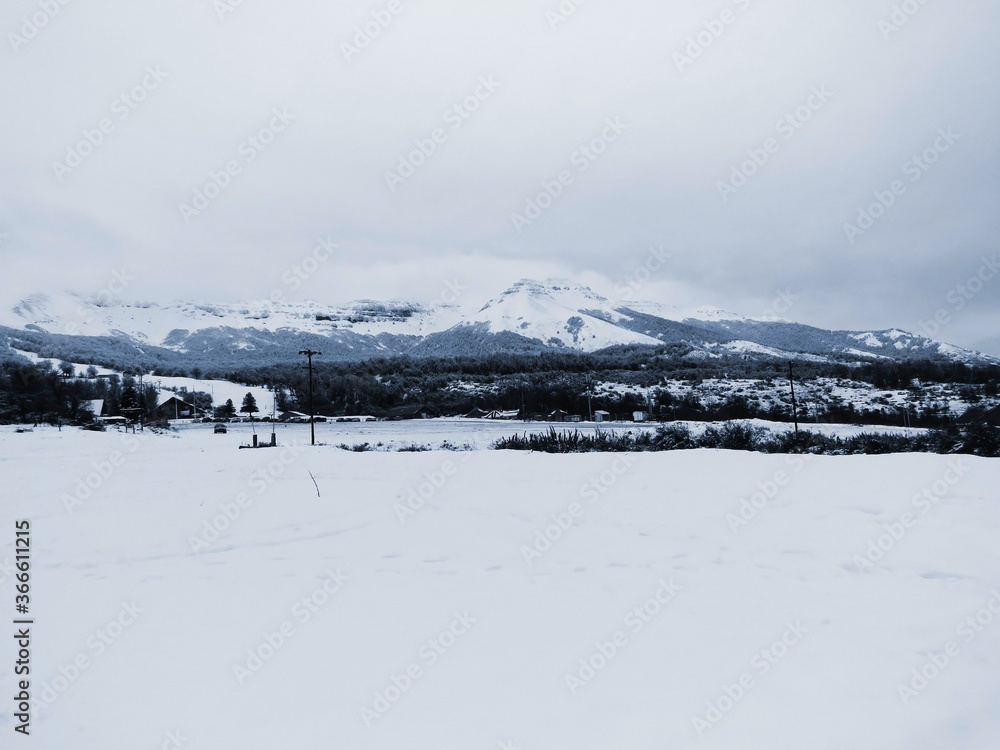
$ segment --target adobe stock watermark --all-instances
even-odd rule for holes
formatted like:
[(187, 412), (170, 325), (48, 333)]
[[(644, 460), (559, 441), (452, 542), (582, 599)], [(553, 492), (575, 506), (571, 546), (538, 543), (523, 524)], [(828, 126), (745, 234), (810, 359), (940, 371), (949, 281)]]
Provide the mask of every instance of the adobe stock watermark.
[(576, 12), (578, 8), (586, 4), (587, 0), (562, 0), (556, 7), (546, 11), (546, 18), (552, 30), (557, 30), (560, 26), (568, 21)]
[[(415, 148), (407, 154), (398, 157), (398, 165), (395, 171), (385, 171), (384, 175), (389, 191), (393, 192), (413, 176), (419, 168), (426, 164), (428, 160), (449, 139), (449, 133), (444, 127), (437, 127), (430, 132), (427, 138), (419, 138), (414, 141)], [(451, 126), (451, 132), (459, 130), (478, 108), (493, 96), (502, 83), (494, 80), (493, 75), (479, 77), (478, 85), (472, 93), (450, 107), (443, 114), (444, 123)]]
[(756, 653), (750, 661), (751, 670), (743, 673), (731, 684), (724, 684), (716, 698), (707, 701), (704, 715), (692, 717), (692, 724), (699, 738), (703, 737), (705, 733), (719, 724), (746, 696), (749, 692), (758, 686), (758, 680), (766, 676), (802, 639), (809, 630), (798, 621), (786, 623), (786, 627), (782, 635), (769, 646)]
[(355, 28), (355, 34), (352, 40), (353, 44), (345, 42), (340, 43), (340, 49), (348, 64), (365, 49), (386, 29), (390, 26), (396, 16), (402, 12), (403, 8), (401, 0), (390, 0), (384, 8), (376, 9), (371, 12), (371, 19)]
[(447, 483), (450, 478), (458, 474), (459, 469), (451, 459), (445, 459), (438, 469), (423, 473), (424, 481), (411, 488), (404, 504), (398, 502), (394, 504), (393, 509), (400, 524), (405, 524), (407, 520), (425, 507), (426, 502), (434, 497)]
[(622, 123), (620, 116), (605, 119), (605, 126), (599, 135), (572, 152), (570, 156), (570, 165), (576, 168), (576, 174), (570, 169), (561, 170), (553, 179), (541, 183), (542, 190), (534, 197), (525, 199), (525, 207), (522, 213), (511, 213), (512, 223), (518, 234), (522, 234), (525, 228), (533, 223), (562, 196), (566, 188), (573, 184), (578, 176), (584, 173), (608, 151), (610, 145), (618, 140), (629, 126)]
[(917, 14), (929, 0), (903, 0), (903, 2), (892, 5), (892, 13), (887, 17), (878, 21), (877, 26), (883, 37), (887, 41), (893, 34), (898, 32), (908, 23), (911, 18)]
[(129, 602), (122, 601), (118, 614), (105, 625), (92, 633), (85, 641), (88, 651), (81, 651), (66, 665), (60, 664), (58, 668), (59, 674), (48, 682), (41, 683), (32, 704), (32, 709), (37, 718), (41, 711), (52, 706), (93, 664), (95, 660), (101, 656), (123, 636), (124, 632), (134, 624), (144, 609), (138, 606), (134, 599)]
[[(874, 192), (875, 201), (864, 207), (858, 207), (858, 219), (853, 223), (845, 223), (843, 227), (848, 241), (852, 246), (884, 216), (908, 190), (908, 185), (902, 180), (894, 180), (886, 190)], [(940, 129), (934, 140), (922, 153), (914, 155), (902, 165), (902, 173), (910, 179), (910, 185), (918, 182), (939, 160), (942, 155), (948, 152), (961, 137), (953, 131), (952, 127)]]
[[(748, 159), (731, 165), (729, 180), (717, 182), (716, 186), (724, 202), (746, 185), (749, 179), (755, 175), (772, 157), (780, 151), (782, 144), (776, 136), (769, 136), (757, 147), (753, 147), (747, 150)], [(818, 112), (823, 108), (833, 95), (824, 85), (812, 87), (809, 95), (803, 103), (777, 120), (774, 127), (777, 134), (786, 142), (792, 139), (812, 118)]]
[(578, 692), (592, 681), (629, 643), (629, 632), (633, 636), (637, 635), (673, 601), (682, 588), (671, 579), (667, 581), (660, 580), (659, 587), (653, 595), (642, 603), (631, 609), (623, 618), (625, 628), (614, 631), (607, 641), (597, 641), (593, 652), (586, 657), (580, 659), (575, 674), (566, 674), (564, 680), (571, 695), (575, 696)]
[(569, 503), (564, 511), (550, 515), (552, 522), (543, 528), (536, 529), (532, 543), (528, 545), (522, 545), (520, 551), (525, 562), (529, 567), (537, 560), (541, 559), (568, 531), (576, 526), (576, 522), (582, 519), (586, 513), (588, 507), (594, 505), (617, 483), (619, 478), (631, 470), (636, 458), (630, 453), (614, 458), (607, 469), (590, 479), (588, 483), (581, 486), (580, 496), (588, 501), (585, 505), (575, 501)]
[(958, 485), (971, 468), (959, 458), (949, 460), (948, 468), (940, 478), (924, 488), (910, 499), (917, 513), (903, 512), (897, 521), (883, 525), (884, 533), (870, 539), (864, 554), (856, 554), (852, 561), (858, 573), (873, 570), (876, 564), (882, 561), (889, 552), (894, 549), (923, 516), (929, 513), (934, 506), (950, 494), (951, 490)]
[(126, 433), (121, 436), (121, 442), (124, 450), (114, 450), (103, 460), (94, 461), (91, 465), (93, 470), (77, 479), (72, 494), (64, 493), (61, 498), (65, 509), (71, 515), (75, 513), (77, 508), (92, 500), (94, 496), (113, 476), (118, 468), (125, 464), (128, 456), (135, 453), (141, 445), (150, 439), (149, 435), (145, 433), (131, 434)]
[[(109, 117), (104, 117), (98, 121), (93, 128), (87, 128), (82, 131), (83, 138), (66, 148), (64, 161), (55, 160), (50, 164), (59, 183), (83, 165), (84, 161), (92, 155), (105, 143), (106, 137), (116, 130), (116, 121)], [(132, 113), (153, 91), (157, 90), (169, 74), (161, 69), (159, 65), (145, 67), (145, 73), (139, 83), (112, 100), (109, 108), (119, 123), (128, 119)]]
[(286, 107), (272, 109), (272, 115), (267, 125), (250, 135), (238, 145), (237, 152), (243, 159), (242, 163), (236, 159), (227, 161), (220, 170), (209, 170), (207, 181), (200, 187), (193, 189), (190, 203), (180, 203), (178, 209), (185, 223), (190, 223), (192, 218), (200, 215), (232, 183), (233, 178), (240, 174), (244, 166), (250, 164), (273, 143), (279, 133), (283, 133), (297, 116), (289, 112)]
[(990, 281), (994, 279), (1000, 270), (1000, 261), (996, 252), (991, 258), (981, 257), (982, 263), (975, 273), (967, 278), (964, 282), (957, 284), (944, 296), (950, 308), (939, 308), (930, 320), (920, 321), (919, 326), (922, 331), (927, 337), (932, 338), (946, 325), (951, 322), (953, 314), (963, 311), (968, 303), (980, 293)]
[(342, 245), (333, 241), (329, 234), (324, 238), (317, 237), (312, 251), (290, 266), (281, 275), (281, 280), (284, 286), (273, 289), (265, 299), (256, 301), (251, 306), (257, 316), (266, 316), (275, 311), (275, 307), (285, 296), (287, 292), (296, 291), (331, 258), (335, 250), (339, 249)]
[(165, 731), (163, 735), (164, 738), (159, 746), (160, 750), (180, 750), (191, 742), (191, 738), (184, 736), (181, 729), (173, 729), (175, 730)]
[(791, 290), (787, 288), (783, 290), (778, 290), (769, 307), (758, 316), (758, 320), (765, 322), (779, 322), (785, 320), (782, 316), (789, 311), (800, 298), (800, 295), (793, 294)]
[[(686, 46), (683, 53), (679, 52), (673, 52), (673, 60), (681, 73), (688, 67), (719, 39), (728, 27), (735, 23), (737, 16), (733, 10), (727, 8), (721, 11), (718, 18), (713, 18), (703, 23), (704, 29), (693, 36), (688, 37)], [(733, 0), (733, 4), (741, 11), (749, 9), (751, 5), (751, 0)]]
[(462, 284), (458, 278), (444, 280), (444, 284), (438, 296), (431, 301), (428, 306), (430, 311), (429, 322), (433, 322), (436, 319), (442, 308), (455, 304), (458, 300), (468, 288), (467, 286)]
[[(921, 665), (912, 669), (910, 678), (907, 683), (897, 683), (896, 689), (904, 706), (909, 706), (911, 701), (929, 688), (931, 682), (943, 673), (961, 653), (961, 646), (957, 640), (948, 640), (939, 651), (930, 651)], [(995, 588), (990, 591), (991, 597), (980, 609), (958, 622), (954, 629), (955, 635), (969, 645), (1000, 615), (1000, 592)]]
[(224, 21), (226, 16), (236, 10), (245, 0), (213, 0), (213, 7), (220, 21)]
[(70, 0), (38, 0), (38, 9), (29, 16), (23, 16), (19, 34), (14, 32), (8, 32), (8, 40), (13, 51), (17, 53), (24, 46), (37, 37), (42, 29), (46, 27), (61, 11), (64, 6), (69, 4)]
[(239, 685), (244, 685), (246, 681), (257, 674), (296, 634), (296, 624), (301, 626), (306, 624), (328, 604), (332, 597), (342, 590), (350, 579), (338, 568), (336, 572), (328, 569), (321, 584), (307, 595), (300, 598), (291, 608), (289, 618), (285, 619), (271, 632), (265, 631), (257, 645), (246, 650), (247, 657), (243, 663), (233, 665), (232, 669), (234, 677)]
[[(116, 296), (122, 294), (132, 281), (137, 278), (129, 273), (127, 267), (123, 267), (119, 270), (113, 270), (110, 279), (103, 289), (97, 291), (95, 305), (99, 307), (112, 304)], [(93, 309), (88, 310), (81, 305), (77, 305), (75, 310), (76, 320), (68, 320), (65, 325), (64, 332), (70, 335), (78, 333), (81, 325), (86, 325), (92, 322), (96, 316)]]
[(789, 470), (782, 469), (776, 470), (768, 480), (756, 484), (757, 491), (740, 501), (738, 512), (734, 513), (730, 512), (725, 517), (731, 531), (734, 535), (756, 518), (759, 512), (778, 496), (791, 482), (793, 477), (802, 471), (809, 461), (813, 458), (812, 454), (792, 454), (785, 457), (785, 464)]
[(385, 687), (374, 692), (372, 705), (359, 707), (360, 717), (370, 729), (374, 722), (381, 718), (426, 675), (426, 670), (433, 666), (455, 646), (459, 639), (466, 634), (478, 620), (466, 612), (456, 613), (450, 624), (439, 633), (422, 644), (417, 653), (418, 659), (409, 663), (400, 673), (392, 675)]
[[(203, 522), (201, 533), (188, 538), (193, 553), (197, 554), (209, 548), (232, 524), (236, 522), (253, 503), (255, 499), (247, 492), (238, 492), (231, 503), (222, 502), (218, 506), (218, 513), (211, 519)], [(295, 462), (304, 450), (304, 444), (297, 441), (290, 446), (283, 449), (277, 457), (266, 465), (253, 471), (248, 475), (247, 482), (248, 487), (255, 490), (258, 497), (264, 494), (276, 480), (284, 474), (288, 467)]]
[(665, 251), (662, 244), (658, 247), (651, 247), (641, 264), (623, 278), (621, 282), (614, 287), (614, 292), (618, 300), (630, 300), (647, 283), (651, 280), (654, 274), (662, 269), (673, 256), (671, 252)]

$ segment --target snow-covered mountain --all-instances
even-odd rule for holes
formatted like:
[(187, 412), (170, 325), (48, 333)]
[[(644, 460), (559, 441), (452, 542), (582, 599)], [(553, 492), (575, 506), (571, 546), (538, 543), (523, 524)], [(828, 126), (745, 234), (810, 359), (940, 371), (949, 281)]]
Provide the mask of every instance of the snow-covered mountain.
[(592, 352), (612, 347), (682, 345), (673, 351), (692, 359), (742, 358), (747, 359), (790, 358), (815, 361), (865, 361), (920, 358), (975, 363), (997, 363), (996, 359), (896, 329), (880, 331), (829, 331), (791, 322), (748, 318), (711, 307), (688, 310), (651, 301), (617, 305), (576, 282), (557, 279), (541, 281), (523, 279), (469, 315), (452, 306), (427, 306), (412, 302), (360, 300), (341, 306), (311, 301), (208, 304), (92, 301), (69, 293), (57, 296), (33, 295), (0, 312), (0, 339), (12, 347), (54, 357), (73, 353), (77, 362), (113, 350), (117, 358), (143, 355), (164, 361), (177, 359), (246, 362), (247, 358), (290, 359), (303, 347), (320, 348), (329, 359), (357, 359), (405, 354), (420, 356), (473, 356), (503, 352), (534, 352), (557, 350)]

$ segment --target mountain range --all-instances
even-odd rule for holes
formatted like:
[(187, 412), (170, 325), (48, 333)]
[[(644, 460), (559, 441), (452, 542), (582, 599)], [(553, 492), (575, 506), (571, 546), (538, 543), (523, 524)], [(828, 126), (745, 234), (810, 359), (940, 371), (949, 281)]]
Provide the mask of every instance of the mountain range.
[(862, 331), (831, 331), (783, 320), (749, 318), (714, 308), (684, 309), (659, 303), (632, 301), (616, 304), (577, 283), (558, 279), (539, 281), (523, 279), (470, 315), (451, 305), (428, 306), (410, 302), (361, 300), (339, 306), (316, 302), (180, 303), (129, 302), (87, 298), (71, 293), (30, 296), (0, 311), (0, 345), (49, 357), (104, 364), (243, 365), (255, 362), (292, 360), (304, 347), (322, 351), (326, 360), (353, 360), (400, 355), (427, 357), (477, 356), (507, 352), (532, 353), (551, 351), (595, 352), (616, 347), (674, 347), (671, 351), (690, 359), (794, 359), (818, 362), (870, 362), (880, 360), (918, 359), (996, 365), (998, 359), (897, 329)]

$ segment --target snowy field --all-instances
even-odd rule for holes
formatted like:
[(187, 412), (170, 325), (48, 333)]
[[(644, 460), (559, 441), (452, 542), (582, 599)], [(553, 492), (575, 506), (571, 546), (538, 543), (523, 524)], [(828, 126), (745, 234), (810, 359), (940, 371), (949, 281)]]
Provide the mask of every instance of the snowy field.
[[(599, 424), (590, 422), (571, 423), (533, 422), (454, 418), (436, 418), (398, 422), (338, 423), (334, 421), (315, 424), (317, 442), (332, 446), (368, 444), (373, 450), (394, 450), (414, 446), (436, 449), (487, 449), (499, 439), (517, 434), (546, 433), (551, 429), (589, 434), (599, 431), (610, 433), (626, 433), (655, 432), (658, 423), (608, 422)], [(926, 431), (920, 428), (906, 428), (890, 426), (799, 423), (800, 430), (809, 430), (843, 438), (863, 433), (914, 435)], [(226, 424), (230, 443), (250, 443), (254, 430), (262, 439), (269, 438), (273, 424), (257, 422), (253, 427), (246, 423)], [(280, 441), (309, 440), (309, 425), (276, 423), (274, 427)], [(213, 424), (180, 420), (171, 424), (180, 435), (212, 432)], [(754, 419), (742, 422), (777, 432), (792, 431), (793, 424)], [(686, 426), (694, 435), (699, 435), (711, 425), (718, 427), (725, 423), (678, 421), (674, 424)], [(216, 436), (216, 441), (227, 440), (221, 436)]]
[(238, 450), (251, 426), (234, 424), (226, 436), (198, 424), (165, 436), (0, 427), (0, 612), (6, 625), (0, 641), (0, 737), (13, 738), (14, 519), (30, 519), (32, 532), (31, 736), (0, 743), (47, 750), (118, 748), (466, 750), (660, 750), (694, 748), (737, 750), (996, 750), (1000, 741), (1000, 460), (921, 455), (798, 458), (711, 450), (664, 453), (558, 455), (490, 451), (346, 452), (337, 442), (485, 444), (524, 425), (431, 421), (417, 424), (317, 425), (318, 447), (309, 447), (307, 425), (281, 425), (278, 449)]

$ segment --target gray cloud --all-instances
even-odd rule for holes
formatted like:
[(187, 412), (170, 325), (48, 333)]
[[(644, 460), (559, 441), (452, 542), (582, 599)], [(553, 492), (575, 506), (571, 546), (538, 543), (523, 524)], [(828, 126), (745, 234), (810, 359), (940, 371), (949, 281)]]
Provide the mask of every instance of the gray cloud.
[[(339, 241), (338, 255), (301, 286), (300, 295), (334, 302), (360, 297), (435, 298), (447, 278), (462, 277), (476, 303), (522, 276), (570, 275), (611, 296), (654, 246), (670, 249), (670, 262), (654, 273), (638, 295), (676, 304), (711, 304), (755, 316), (786, 288), (798, 297), (787, 317), (830, 328), (904, 327), (916, 331), (942, 308), (950, 316), (937, 335), (956, 344), (994, 346), (1000, 318), (1000, 277), (957, 307), (948, 297), (997, 251), (998, 6), (986, 0), (923, 4), (895, 33), (878, 24), (892, 17), (894, 2), (851, 0), (827, 8), (743, 0), (694, 3), (590, 0), (553, 29), (545, 13), (559, 8), (558, 0), (471, 4), (450, 0), (400, 0), (387, 26), (356, 54), (341, 45), (354, 44), (357, 27), (387, 14), (388, 3), (245, 0), (221, 19), (210, 0), (150, 6), (100, 0), (63, 4), (31, 40), (12, 38), (45, 4), (17, 0), (0, 12), (0, 92), (7, 112), (0, 149), (2, 296), (8, 303), (29, 292), (67, 285), (85, 292), (99, 289), (123, 265), (136, 271), (130, 297), (234, 299), (266, 295), (321, 236)], [(898, 180), (907, 188), (852, 245), (843, 228)], [(520, 234), (511, 219), (565, 171), (573, 179)], [(913, 183), (911, 158), (932, 147), (942, 127), (961, 136)], [(618, 118), (628, 128), (592, 161), (579, 151), (605, 132), (607, 118)], [(718, 184), (763, 150), (768, 159), (724, 200)], [(386, 177), (418, 148), (433, 151), (391, 190)], [(212, 182), (225, 183), (198, 214), (184, 217), (180, 208)], [(100, 140), (70, 173), (53, 167), (88, 138)], [(677, 59), (701, 33), (708, 45), (680, 71)], [(806, 111), (815, 86), (832, 92), (821, 107)], [(490, 76), (500, 85), (468, 107)]]

